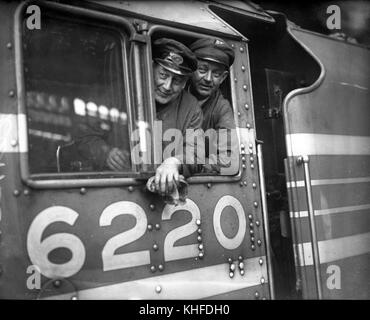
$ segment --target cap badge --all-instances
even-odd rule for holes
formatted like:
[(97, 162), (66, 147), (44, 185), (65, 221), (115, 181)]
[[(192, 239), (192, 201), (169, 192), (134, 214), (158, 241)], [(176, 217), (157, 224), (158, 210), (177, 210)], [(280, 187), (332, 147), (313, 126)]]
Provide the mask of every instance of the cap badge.
[(223, 46), (225, 43), (223, 41), (216, 39), (215, 41), (215, 45), (218, 45)]
[(183, 62), (183, 57), (178, 54), (174, 52), (170, 52), (168, 56), (164, 59), (170, 61), (177, 65), (178, 66), (180, 66)]

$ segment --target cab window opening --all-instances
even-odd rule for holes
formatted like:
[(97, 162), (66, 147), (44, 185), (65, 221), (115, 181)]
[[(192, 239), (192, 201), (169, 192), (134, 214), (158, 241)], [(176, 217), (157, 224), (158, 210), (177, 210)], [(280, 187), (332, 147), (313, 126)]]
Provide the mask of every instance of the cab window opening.
[[(95, 135), (107, 140), (106, 144), (119, 147), (130, 155), (127, 89), (124, 78), (125, 67), (122, 56), (126, 57), (127, 36), (115, 28), (71, 18), (63, 18), (51, 11), (43, 11), (43, 28), (36, 32), (27, 29), (23, 20), (24, 59), (26, 102), (26, 109), (28, 124), (29, 158), (29, 170), (31, 174), (79, 173), (107, 171), (102, 156), (105, 146), (100, 140), (91, 148), (86, 147), (91, 141), (86, 137)], [(128, 156), (128, 164), (124, 172), (132, 172), (131, 160)]]
[[(214, 36), (210, 36), (202, 34), (198, 37), (188, 34), (185, 32), (178, 32), (171, 30), (168, 28), (159, 29), (159, 28), (151, 34), (151, 39), (152, 47), (156, 40), (164, 38), (173, 39), (189, 47), (196, 41), (203, 38), (215, 38)], [(231, 89), (230, 72), (229, 68), (224, 67), (226, 72), (227, 70), (227, 75), (225, 79), (221, 84), (219, 88), (222, 96), (229, 102), (231, 111), (233, 113), (235, 112), (231, 93)], [(220, 173), (215, 171), (211, 172), (201, 172), (201, 170), (191, 175), (193, 178), (205, 176), (205, 177), (216, 176), (220, 176)], [(193, 94), (190, 89), (190, 87), (192, 82), (191, 75), (186, 83), (185, 90)], [(226, 175), (235, 175), (240, 171), (237, 167), (236, 172), (229, 173)], [(228, 137), (228, 143), (231, 144), (231, 139), (232, 138)], [(207, 143), (205, 150), (210, 149)], [(208, 137), (204, 137), (207, 141)]]

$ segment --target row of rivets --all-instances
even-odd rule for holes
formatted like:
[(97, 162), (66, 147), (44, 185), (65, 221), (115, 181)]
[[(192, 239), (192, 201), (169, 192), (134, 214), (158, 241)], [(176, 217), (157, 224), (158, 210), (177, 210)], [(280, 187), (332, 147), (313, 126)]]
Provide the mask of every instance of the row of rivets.
[[(156, 272), (156, 266), (154, 265), (153, 264), (150, 268), (150, 269), (152, 273)], [(158, 269), (161, 273), (164, 269), (164, 266), (161, 264), (158, 265)]]
[[(152, 224), (148, 224), (147, 229), (149, 230), (147, 231), (152, 231), (153, 229), (153, 225)], [(155, 224), (155, 228), (156, 230), (160, 230), (160, 224), (156, 223), (158, 224)]]
[(197, 231), (198, 233), (197, 240), (199, 243), (198, 248), (199, 252), (198, 255), (199, 259), (203, 259), (204, 255), (204, 246), (202, 242), (202, 238), (201, 236), (202, 230), (200, 228), (201, 224), (201, 220), (199, 219), (196, 220), (196, 224), (198, 227)]

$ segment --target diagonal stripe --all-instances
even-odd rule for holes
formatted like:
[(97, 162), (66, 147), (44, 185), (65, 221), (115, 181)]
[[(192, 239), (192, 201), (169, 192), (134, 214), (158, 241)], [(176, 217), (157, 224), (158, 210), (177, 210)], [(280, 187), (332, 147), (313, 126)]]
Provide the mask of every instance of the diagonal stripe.
[[(360, 177), (358, 178), (349, 178), (333, 179), (329, 179), (311, 180), (311, 185), (314, 186), (326, 185), (341, 184), (363, 183), (365, 183), (370, 182), (370, 177)], [(306, 183), (302, 180), (298, 181), (291, 181), (287, 182), (287, 188), (304, 187)]]
[[(370, 232), (352, 236), (344, 237), (322, 241), (318, 241), (319, 250), (319, 254), (320, 264), (331, 262), (360, 255), (365, 254), (370, 252)], [(312, 251), (311, 242), (304, 242), (306, 243), (295, 244), (300, 266), (309, 266), (313, 265)]]
[(26, 127), (27, 129), (26, 120), (26, 114), (20, 114), (19, 115), (13, 114), (0, 114), (0, 153), (21, 152), (27, 152), (28, 148), (27, 141), (27, 134)]
[[(314, 210), (316, 216), (332, 214), (340, 213), (344, 213), (357, 211), (366, 210), (370, 209), (370, 204), (365, 204), (363, 205), (351, 206), (332, 208), (328, 209)], [(308, 217), (308, 211), (301, 211), (297, 212), (290, 212), (290, 218), (299, 218)]]
[(301, 133), (297, 134), (290, 134), (286, 135), (287, 149), (288, 156), (315, 155), (370, 155), (370, 137), (366, 136), (335, 135), (327, 134), (316, 134)]
[[(229, 276), (229, 266), (227, 263), (218, 265), (178, 272), (160, 276), (131, 281), (100, 287), (82, 290), (78, 292), (79, 299), (131, 299), (135, 300), (142, 299), (199, 299), (261, 284), (261, 277), (265, 278), (265, 283), (267, 283), (267, 277), (266, 264), (259, 266), (259, 259), (262, 258), (265, 262), (265, 256), (244, 260), (245, 268), (245, 275), (241, 276), (237, 270), (234, 277), (231, 280)], [(54, 296), (47, 299), (57, 299), (70, 298), (70, 294)], [(161, 292), (157, 294), (155, 288), (161, 286)]]

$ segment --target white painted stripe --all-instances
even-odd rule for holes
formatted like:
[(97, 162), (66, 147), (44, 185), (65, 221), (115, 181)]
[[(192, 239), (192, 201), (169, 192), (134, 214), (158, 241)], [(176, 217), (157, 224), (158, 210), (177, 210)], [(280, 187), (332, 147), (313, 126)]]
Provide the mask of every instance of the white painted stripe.
[[(368, 253), (370, 252), (370, 232), (351, 236), (327, 240), (318, 242), (320, 264), (331, 262), (356, 256)], [(312, 249), (310, 241), (305, 243), (296, 245), (297, 248), (300, 266), (309, 266), (313, 265)]]
[[(363, 205), (350, 206), (342, 207), (330, 208), (328, 209), (314, 210), (315, 214), (315, 216), (325, 215), (341, 213), (346, 213), (365, 210), (369, 210), (370, 208), (370, 204), (365, 204)], [(308, 217), (308, 211), (300, 211), (296, 212), (290, 212), (290, 218), (301, 218)]]
[(370, 155), (370, 137), (366, 136), (333, 135), (327, 134), (313, 134), (301, 133), (299, 134), (290, 134), (286, 135), (288, 156), (315, 155)]
[[(237, 270), (234, 276), (231, 280), (229, 274), (229, 267), (228, 263), (185, 271), (147, 278), (94, 288), (82, 290), (78, 292), (79, 299), (130, 299), (134, 300), (145, 299), (199, 299), (229, 292), (253, 286), (259, 285), (262, 276), (268, 283), (266, 268), (266, 263), (260, 266), (258, 261), (261, 257), (265, 262), (265, 256), (244, 260), (245, 268), (245, 275), (241, 276)], [(58, 299), (69, 298), (71, 294), (66, 294), (50, 297), (50, 299)], [(162, 291), (158, 294), (155, 290), (156, 286), (161, 286)]]
[[(349, 178), (333, 179), (329, 179), (311, 180), (311, 185), (314, 186), (329, 185), (344, 184), (365, 183), (370, 182), (370, 177), (361, 177), (357, 178)], [(305, 187), (305, 181), (301, 180), (299, 181), (291, 181), (287, 182), (287, 188), (290, 188)]]
[(26, 121), (26, 114), (15, 115), (17, 114), (0, 114), (0, 153), (15, 152), (27, 152), (28, 149), (27, 144)]

